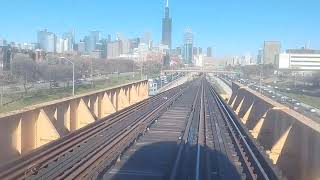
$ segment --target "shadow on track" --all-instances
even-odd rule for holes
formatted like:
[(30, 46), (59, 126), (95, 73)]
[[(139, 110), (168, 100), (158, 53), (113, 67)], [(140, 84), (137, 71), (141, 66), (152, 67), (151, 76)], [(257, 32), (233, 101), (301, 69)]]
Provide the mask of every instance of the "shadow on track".
[[(101, 173), (98, 179), (123, 180), (165, 180), (170, 179), (170, 175), (176, 158), (179, 145), (176, 142), (170, 141), (151, 143), (147, 143), (142, 141), (139, 141), (131, 146), (111, 168)], [(206, 149), (202, 146), (201, 151), (200, 179), (242, 179), (236, 166), (225, 155), (218, 151)], [(196, 168), (196, 146), (193, 146), (186, 144), (183, 151), (181, 160), (178, 167), (177, 176), (175, 179), (188, 180), (194, 179)], [(209, 155), (208, 157), (206, 154), (206, 150)]]

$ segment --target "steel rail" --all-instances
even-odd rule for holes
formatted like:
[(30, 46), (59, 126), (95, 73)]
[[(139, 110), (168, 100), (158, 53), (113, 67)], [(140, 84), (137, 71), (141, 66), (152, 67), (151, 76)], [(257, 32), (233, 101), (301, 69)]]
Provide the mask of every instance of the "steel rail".
[[(211, 93), (212, 93), (221, 113), (226, 115), (227, 117), (224, 118), (231, 133), (233, 138), (234, 139), (243, 159), (245, 162), (245, 164), (249, 170), (252, 179), (261, 179), (261, 178), (266, 180), (270, 179), (268, 175), (256, 156), (252, 148), (248, 143), (246, 137), (235, 122), (234, 118), (231, 116), (225, 105), (222, 101), (220, 97), (215, 91), (211, 85), (210, 87)], [(241, 146), (240, 143), (242, 143), (244, 147), (247, 152), (246, 153), (241, 150)], [(247, 154), (252, 160), (252, 162), (248, 162), (249, 159), (245, 158)], [(254, 165), (255, 167), (255, 171), (253, 171), (253, 170), (250, 166), (250, 165)], [(254, 176), (254, 172), (255, 172), (257, 173), (258, 177)], [(235, 129), (237, 134), (236, 136), (235, 132), (232, 130)], [(238, 134), (239, 138), (239, 140), (237, 137)]]
[[(28, 168), (30, 168), (30, 163), (32, 168), (46, 165), (41, 163), (45, 162), (49, 162), (48, 161), (56, 159), (57, 155), (58, 155), (79, 143), (81, 143), (96, 133), (100, 130), (104, 129), (111, 126), (116, 123), (121, 119), (133, 113), (137, 110), (136, 108), (142, 109), (153, 101), (157, 101), (159, 99), (163, 98), (163, 96), (169, 95), (169, 92), (174, 92), (178, 90), (178, 87), (170, 91), (163, 92), (158, 96), (153, 97), (145, 100), (139, 103), (134, 106), (131, 106), (120, 111), (114, 114), (96, 122), (91, 125), (62, 138), (51, 144), (49, 144), (38, 150), (41, 153), (35, 154), (30, 152), (31, 158), (26, 160), (24, 156), (15, 162), (11, 164), (12, 168), (7, 169), (0, 174), (0, 179), (23, 179)], [(41, 150), (47, 148), (45, 151), (40, 151)], [(110, 120), (106, 123), (105, 120)]]
[[(74, 165), (61, 176), (57, 179), (79, 179), (84, 178), (87, 173), (92, 172), (96, 172), (94, 166), (95, 162), (101, 161), (101, 159), (110, 163), (119, 156), (114, 156), (106, 159), (102, 156), (105, 154), (109, 154), (108, 152), (113, 150), (115, 146), (119, 146), (121, 144), (122, 149), (118, 149), (119, 154), (135, 139), (136, 139), (138, 134), (141, 133), (161, 114), (163, 110), (165, 110), (176, 100), (181, 96), (184, 90), (180, 91), (168, 99), (165, 103), (158, 106), (158, 107), (136, 121), (131, 125), (129, 130), (127, 129), (123, 132), (118, 133), (117, 135), (112, 138), (111, 143), (107, 143), (105, 144), (94, 152), (92, 152), (92, 155), (75, 165)], [(108, 163), (104, 165), (109, 165)], [(128, 138), (129, 140), (124, 139)]]
[(180, 163), (182, 156), (182, 152), (185, 146), (185, 145), (188, 141), (188, 137), (191, 125), (191, 124), (193, 117), (195, 109), (196, 105), (197, 107), (197, 102), (199, 94), (201, 88), (199, 87), (196, 94), (195, 99), (194, 97), (192, 108), (190, 113), (189, 116), (186, 127), (183, 134), (176, 157), (174, 161), (173, 169), (172, 170), (169, 177), (170, 180), (175, 180), (177, 177), (178, 170), (180, 165)]
[(204, 118), (205, 113), (204, 108), (204, 80), (202, 80), (201, 91), (200, 108), (200, 118), (198, 127), (198, 131), (197, 148), (196, 165), (195, 175), (195, 179), (198, 180), (200, 179), (200, 174), (201, 158), (200, 160), (201, 152), (201, 148), (204, 144), (205, 138), (205, 133), (202, 132), (202, 129), (205, 130), (203, 126), (204, 126)]

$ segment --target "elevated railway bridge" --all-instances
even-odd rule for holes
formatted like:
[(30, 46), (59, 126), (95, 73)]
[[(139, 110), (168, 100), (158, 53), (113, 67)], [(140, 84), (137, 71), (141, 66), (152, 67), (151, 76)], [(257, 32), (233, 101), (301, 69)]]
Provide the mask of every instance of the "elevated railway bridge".
[[(218, 93), (215, 86), (203, 75), (181, 85), (160, 93), (156, 96), (148, 97), (148, 86), (147, 81), (141, 81), (113, 88), (90, 93), (75, 97), (39, 105), (0, 116), (0, 150), (1, 154), (0, 163), (0, 179), (126, 179), (179, 180), (194, 179), (199, 180), (224, 179), (319, 179), (319, 156), (315, 157), (320, 145), (319, 140), (318, 125), (312, 123), (301, 115), (291, 113), (291, 111), (235, 83), (232, 86), (233, 93), (227, 102)], [(302, 147), (293, 139), (299, 139)]]

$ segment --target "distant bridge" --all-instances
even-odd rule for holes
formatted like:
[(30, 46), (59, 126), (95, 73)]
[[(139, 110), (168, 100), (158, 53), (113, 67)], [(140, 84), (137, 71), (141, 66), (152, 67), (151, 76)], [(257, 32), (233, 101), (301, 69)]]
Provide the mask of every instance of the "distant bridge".
[(192, 68), (188, 68), (184, 69), (180, 69), (166, 70), (161, 71), (166, 73), (179, 72), (197, 72), (201, 73), (199, 72), (206, 73), (217, 73), (221, 74), (219, 73), (226, 74), (236, 74), (239, 72), (230, 71), (222, 70), (212, 69), (208, 69)]

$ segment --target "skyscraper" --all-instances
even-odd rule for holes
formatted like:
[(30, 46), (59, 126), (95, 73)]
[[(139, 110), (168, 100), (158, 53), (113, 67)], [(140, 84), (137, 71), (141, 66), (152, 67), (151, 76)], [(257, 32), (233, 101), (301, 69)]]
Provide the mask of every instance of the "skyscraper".
[(64, 51), (64, 40), (62, 38), (58, 38), (56, 41), (56, 53), (63, 53)]
[(6, 46), (7, 45), (7, 41), (4, 39), (0, 39), (0, 47)]
[(262, 64), (263, 60), (263, 50), (261, 47), (258, 51), (257, 60), (257, 64)]
[(203, 48), (199, 47), (198, 52), (200, 54), (202, 54), (202, 49)]
[(64, 33), (63, 38), (65, 42), (63, 43), (65, 43), (64, 46), (64, 51), (65, 51), (69, 52), (73, 50), (73, 46), (75, 42), (74, 32), (73, 31), (71, 32)]
[(207, 57), (212, 57), (212, 49), (213, 48), (209, 47), (207, 49)]
[(152, 47), (152, 37), (151, 32), (145, 32), (142, 38), (141, 42), (146, 44), (147, 46), (148, 44), (148, 48), (151, 49)]
[(97, 48), (96, 44), (100, 41), (101, 37), (99, 36), (101, 36), (100, 31), (98, 31), (94, 30), (96, 31), (91, 31), (89, 36), (86, 36), (84, 41), (85, 41), (86, 46), (86, 50), (87, 52), (91, 52), (97, 49)]
[(85, 43), (84, 41), (80, 41), (78, 44), (78, 52), (82, 54), (86, 52)]
[(263, 64), (275, 64), (276, 56), (280, 54), (281, 47), (281, 43), (278, 41), (266, 41), (264, 42), (263, 57)]
[(85, 51), (86, 53), (90, 52), (90, 37), (89, 36), (85, 36), (83, 42), (84, 40)]
[(47, 46), (47, 50), (45, 51), (49, 52), (54, 53), (56, 52), (56, 46), (55, 48), (56, 42), (56, 35), (54, 33), (50, 32), (48, 32), (47, 37), (48, 42)]
[(46, 31), (48, 30), (46, 29), (39, 31), (38, 32), (37, 36), (39, 47), (42, 49), (47, 52), (54, 53), (55, 53), (56, 49), (56, 35), (54, 33)]
[(165, 16), (162, 21), (162, 44), (167, 45), (168, 45), (169, 49), (171, 49), (172, 45), (172, 20), (169, 15), (169, 0), (167, 0), (166, 6), (165, 9)]
[(133, 52), (134, 49), (138, 48), (139, 45), (141, 41), (140, 38), (134, 38), (129, 40), (130, 42), (130, 52)]
[(185, 30), (184, 37), (184, 48), (183, 55), (184, 63), (187, 64), (192, 64), (193, 56), (193, 34), (191, 29), (189, 28)]
[(122, 52), (121, 53), (122, 49), (122, 41), (118, 40), (116, 41), (108, 42), (107, 45), (107, 59), (111, 59), (118, 58)]
[(39, 46), (40, 49), (46, 50), (47, 48), (47, 29), (42, 30), (38, 31), (37, 35), (37, 39)]
[(193, 53), (194, 55), (198, 55), (198, 48), (197, 47), (193, 47)]

